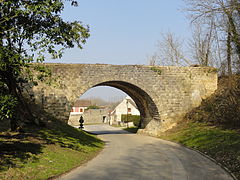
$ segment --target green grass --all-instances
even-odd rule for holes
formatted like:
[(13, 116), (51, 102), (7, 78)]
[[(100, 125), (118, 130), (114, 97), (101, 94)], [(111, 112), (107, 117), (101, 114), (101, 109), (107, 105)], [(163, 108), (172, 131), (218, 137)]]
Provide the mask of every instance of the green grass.
[(183, 144), (184, 146), (192, 148), (201, 152), (211, 157), (221, 164), (226, 167), (240, 180), (240, 133), (234, 130), (225, 130), (214, 126), (210, 126), (206, 124), (200, 123), (182, 123), (176, 128), (171, 130), (160, 136), (160, 138), (172, 141)]
[(37, 180), (46, 179), (63, 173), (82, 164), (96, 155), (103, 147), (104, 143), (93, 135), (88, 134), (83, 131), (76, 129), (58, 121), (55, 121), (48, 125), (48, 128), (33, 128), (33, 127), (25, 129), (25, 133), (19, 134), (21, 133), (0, 132), (0, 179), (19, 180), (32, 179)]

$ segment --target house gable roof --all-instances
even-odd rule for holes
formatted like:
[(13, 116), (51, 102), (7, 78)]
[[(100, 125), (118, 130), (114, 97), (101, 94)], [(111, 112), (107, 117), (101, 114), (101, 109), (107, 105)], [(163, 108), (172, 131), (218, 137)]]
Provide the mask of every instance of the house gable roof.
[(87, 107), (91, 105), (91, 101), (89, 100), (82, 100), (78, 99), (77, 102), (76, 100), (73, 106), (74, 107)]
[(114, 109), (111, 113), (111, 114), (115, 113), (113, 112), (116, 111), (116, 110), (123, 102), (127, 100), (131, 105), (137, 109), (138, 109), (138, 108), (133, 100), (128, 96), (120, 102)]
[(138, 108), (135, 103), (132, 99), (127, 99), (128, 102), (137, 109), (138, 109)]

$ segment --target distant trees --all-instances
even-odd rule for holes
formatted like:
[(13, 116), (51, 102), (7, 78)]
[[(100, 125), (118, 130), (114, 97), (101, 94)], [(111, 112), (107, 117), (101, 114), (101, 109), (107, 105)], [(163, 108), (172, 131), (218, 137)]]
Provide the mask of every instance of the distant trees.
[[(89, 36), (89, 28), (82, 25), (81, 22), (76, 21), (72, 22), (67, 22), (62, 19), (60, 15), (64, 8), (64, 0), (0, 0), (0, 5), (0, 106), (0, 120), (7, 119), (11, 119), (11, 129), (16, 130), (18, 126), (18, 122), (27, 122), (36, 123), (33, 117), (30, 109), (23, 96), (24, 83), (28, 82), (29, 83), (36, 84), (33, 80), (30, 68), (32, 62), (42, 63), (44, 60), (44, 56), (46, 53), (50, 54), (54, 58), (61, 58), (64, 49), (69, 48), (73, 48), (76, 44), (80, 49)], [(37, 78), (43, 81), (45, 77), (51, 75), (51, 73), (39, 65), (32, 68), (40, 73)], [(71, 0), (68, 0), (72, 5), (76, 6), (78, 2)]]
[(96, 105), (91, 105), (86, 108), (88, 109), (100, 109), (100, 107)]
[(116, 100), (120, 98), (116, 98), (111, 101), (107, 101), (99, 97), (89, 97), (91, 98), (83, 99), (85, 98), (81, 99), (92, 101), (91, 102), (92, 105), (87, 108), (90, 109), (98, 109), (102, 107), (108, 107), (108, 108), (113, 110), (121, 101), (122, 100)]
[(99, 106), (105, 106), (109, 103), (108, 102), (101, 98), (95, 97), (90, 97), (92, 98), (87, 99), (91, 101), (91, 105), (92, 104)]

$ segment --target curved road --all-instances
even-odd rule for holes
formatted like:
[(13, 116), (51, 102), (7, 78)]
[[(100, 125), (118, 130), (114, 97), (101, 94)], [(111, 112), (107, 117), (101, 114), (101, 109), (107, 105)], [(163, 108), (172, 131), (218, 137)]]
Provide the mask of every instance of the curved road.
[(94, 133), (98, 134), (98, 137), (105, 141), (106, 145), (103, 151), (95, 158), (84, 165), (75, 169), (66, 175), (60, 177), (61, 180), (232, 180), (231, 176), (213, 162), (196, 152), (185, 148), (177, 144), (151, 137), (139, 135), (129, 133), (120, 129), (106, 125), (92, 125), (88, 126), (85, 126), (85, 130)]

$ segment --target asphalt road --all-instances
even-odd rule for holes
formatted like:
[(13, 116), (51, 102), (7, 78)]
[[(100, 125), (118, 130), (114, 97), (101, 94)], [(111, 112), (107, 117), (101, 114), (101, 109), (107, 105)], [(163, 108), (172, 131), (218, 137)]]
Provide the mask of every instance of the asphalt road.
[(88, 126), (85, 126), (85, 130), (99, 135), (97, 136), (106, 142), (105, 149), (95, 158), (84, 165), (59, 178), (61, 180), (232, 180), (231, 176), (226, 173), (223, 169), (208, 159), (198, 153), (183, 147), (177, 144), (151, 137), (133, 134), (127, 132), (117, 128), (106, 125), (92, 125)]

